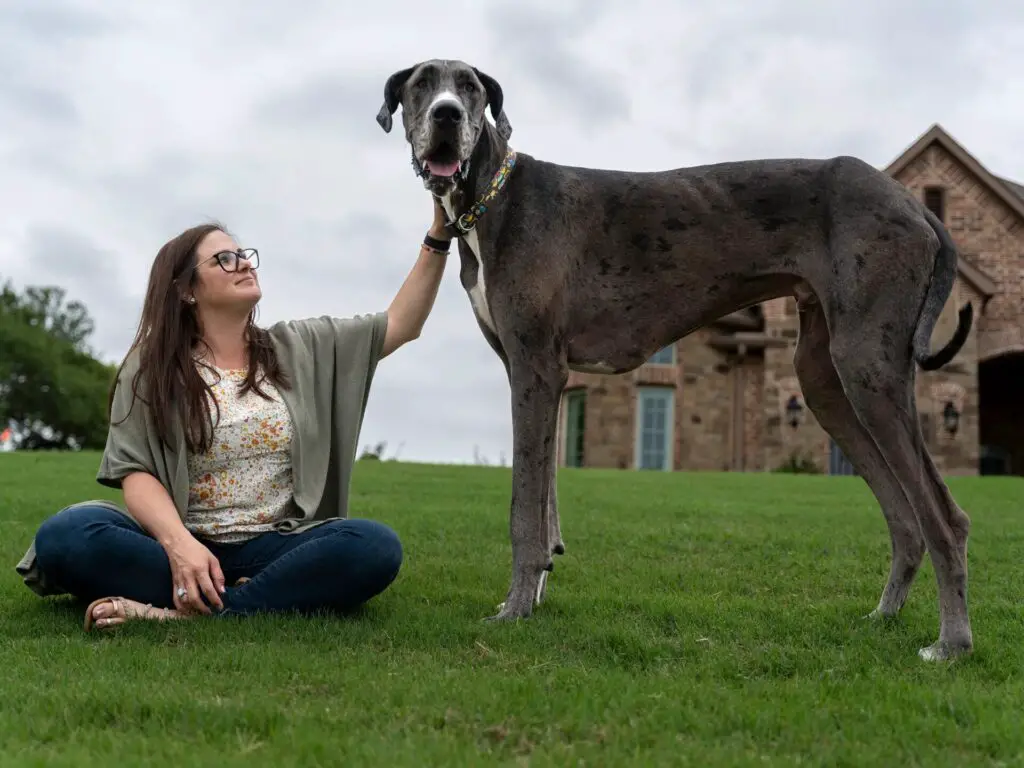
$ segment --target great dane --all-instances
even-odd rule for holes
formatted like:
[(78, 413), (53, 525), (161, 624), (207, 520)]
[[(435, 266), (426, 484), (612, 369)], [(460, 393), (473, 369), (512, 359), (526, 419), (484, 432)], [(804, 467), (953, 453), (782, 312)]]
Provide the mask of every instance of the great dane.
[(958, 255), (944, 226), (901, 184), (857, 158), (766, 159), (646, 172), (567, 167), (512, 150), (502, 88), (496, 79), (461, 61), (430, 59), (388, 76), (377, 122), (389, 133), (399, 105), (415, 173), (445, 208), (461, 261), (460, 277), (483, 335), (503, 362), (510, 382), (513, 434), (510, 528), (512, 568), (510, 588), (494, 619), (527, 618), (542, 598), (554, 555), (564, 553), (555, 492), (557, 415), (569, 369), (619, 375), (637, 368), (657, 350), (734, 311), (780, 296), (795, 296), (801, 323), (794, 364), (807, 406), (866, 481), (882, 509), (892, 539), (891, 572), (872, 616), (894, 616), (903, 606), (927, 546), (939, 587), (940, 632), (936, 642), (918, 652), (926, 660), (948, 659), (973, 649), (967, 605), (967, 542), (970, 518), (957, 506), (924, 444), (915, 397), (915, 364), (930, 371), (949, 363), (967, 338), (974, 314), (970, 302), (959, 310), (959, 324), (947, 346), (932, 354), (929, 340), (955, 280)]

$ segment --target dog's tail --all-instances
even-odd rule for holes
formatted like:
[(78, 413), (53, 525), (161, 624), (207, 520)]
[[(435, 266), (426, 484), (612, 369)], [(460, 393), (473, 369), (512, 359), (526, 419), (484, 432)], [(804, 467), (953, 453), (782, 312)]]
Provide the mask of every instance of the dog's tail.
[(945, 227), (931, 211), (925, 208), (923, 213), (938, 237), (940, 244), (930, 282), (919, 317), (913, 341), (914, 358), (923, 370), (935, 370), (949, 363), (960, 350), (967, 339), (973, 322), (973, 306), (969, 301), (960, 308), (957, 328), (951, 339), (944, 347), (933, 354), (929, 352), (931, 336), (937, 321), (950, 294), (956, 277), (958, 266), (958, 253), (956, 245)]

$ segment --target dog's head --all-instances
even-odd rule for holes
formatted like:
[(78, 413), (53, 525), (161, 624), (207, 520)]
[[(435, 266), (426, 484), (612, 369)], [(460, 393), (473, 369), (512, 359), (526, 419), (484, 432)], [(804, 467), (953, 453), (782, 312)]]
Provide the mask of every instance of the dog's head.
[(503, 111), (503, 96), (501, 87), (495, 79), (463, 62), (433, 59), (396, 72), (389, 77), (384, 87), (384, 102), (376, 119), (386, 133), (391, 131), (394, 112), (401, 105), (406, 138), (412, 149), (414, 166), (428, 190), (441, 196), (455, 188), (484, 128), (485, 110), (489, 106), (499, 134), (507, 140), (511, 132), (511, 127)]

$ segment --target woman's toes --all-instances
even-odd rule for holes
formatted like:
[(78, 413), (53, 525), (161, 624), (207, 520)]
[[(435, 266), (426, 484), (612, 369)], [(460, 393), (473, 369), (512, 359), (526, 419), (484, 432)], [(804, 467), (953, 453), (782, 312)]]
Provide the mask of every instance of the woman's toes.
[(125, 598), (113, 598), (102, 602), (92, 608), (90, 617), (95, 626), (105, 628), (120, 625), (133, 620), (148, 620), (163, 621), (169, 619), (182, 618), (183, 615), (176, 611), (156, 607)]

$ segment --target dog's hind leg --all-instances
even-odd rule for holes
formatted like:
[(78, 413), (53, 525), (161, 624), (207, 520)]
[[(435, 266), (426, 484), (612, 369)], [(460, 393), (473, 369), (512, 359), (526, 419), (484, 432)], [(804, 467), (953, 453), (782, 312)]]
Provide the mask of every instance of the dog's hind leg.
[[(548, 547), (553, 555), (562, 555), (565, 551), (564, 544), (561, 533), (557, 499), (557, 447), (552, 453), (552, 463), (549, 484), (547, 508), (548, 532)], [(552, 569), (542, 573), (535, 602), (538, 605), (543, 601)]]
[(806, 403), (820, 425), (835, 441), (873, 493), (883, 512), (891, 538), (891, 567), (889, 576), (877, 606), (870, 616), (894, 617), (904, 604), (925, 552), (925, 544), (915, 513), (904, 492), (869, 433), (860, 422), (844, 391), (829, 354), (829, 333), (824, 312), (814, 294), (799, 292), (800, 333), (794, 360), (795, 368)]
[(549, 543), (552, 554), (561, 555), (565, 553), (565, 547), (560, 525), (557, 498), (557, 448), (553, 452), (550, 479), (550, 487), (548, 499)]
[(897, 333), (893, 303), (877, 299), (883, 289), (847, 312), (831, 327), (830, 354), (848, 400), (914, 509), (931, 557), (938, 585), (940, 621), (939, 639), (932, 645), (919, 651), (925, 660), (946, 659), (972, 650), (973, 642), (967, 607), (967, 540), (970, 522), (968, 517), (953, 501), (924, 444), (914, 390), (914, 362), (911, 357), (911, 325)]

